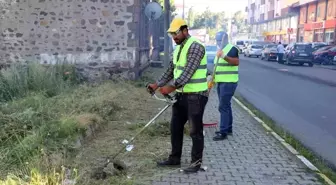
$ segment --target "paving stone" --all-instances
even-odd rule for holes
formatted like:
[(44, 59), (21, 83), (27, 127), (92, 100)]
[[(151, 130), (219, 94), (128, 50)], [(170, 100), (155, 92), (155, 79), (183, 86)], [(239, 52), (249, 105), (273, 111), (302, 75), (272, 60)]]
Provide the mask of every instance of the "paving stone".
[[(275, 185), (306, 184), (317, 185), (321, 184), (316, 175), (312, 172), (308, 171), (301, 161), (287, 150), (284, 146), (262, 127), (258, 122), (236, 103), (232, 100), (232, 105), (234, 121), (233, 126), (233, 135), (228, 137), (228, 139), (223, 141), (213, 141), (212, 138), (215, 134), (216, 128), (204, 128), (205, 132), (205, 144), (203, 165), (209, 168), (204, 172), (199, 172), (196, 174), (186, 174), (174, 172), (164, 177), (158, 182), (153, 182), (153, 184), (161, 183), (182, 184), (188, 184), (235, 185), (242, 184), (246, 185), (250, 184)], [(214, 122), (219, 120), (218, 105), (218, 101), (216, 92), (211, 92), (209, 100), (205, 111), (204, 122)], [(191, 141), (190, 137), (184, 137), (183, 154), (182, 162), (186, 163), (182, 165), (188, 165), (190, 161)]]

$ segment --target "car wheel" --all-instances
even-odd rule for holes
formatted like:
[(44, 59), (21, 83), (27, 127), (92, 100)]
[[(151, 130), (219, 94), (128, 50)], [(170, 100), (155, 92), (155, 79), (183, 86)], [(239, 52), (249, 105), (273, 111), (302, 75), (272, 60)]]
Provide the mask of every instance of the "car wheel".
[(313, 63), (311, 62), (312, 63), (308, 63), (309, 67), (313, 67)]

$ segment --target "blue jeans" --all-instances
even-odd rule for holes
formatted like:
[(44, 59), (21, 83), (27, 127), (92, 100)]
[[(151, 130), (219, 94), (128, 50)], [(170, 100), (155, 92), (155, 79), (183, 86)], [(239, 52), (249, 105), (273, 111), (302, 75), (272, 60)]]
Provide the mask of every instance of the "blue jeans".
[(233, 118), (232, 114), (231, 101), (232, 97), (234, 94), (237, 87), (237, 83), (231, 83), (221, 82), (217, 84), (217, 90), (219, 101), (220, 122), (220, 133), (222, 134), (226, 134), (230, 131), (232, 131), (232, 126)]

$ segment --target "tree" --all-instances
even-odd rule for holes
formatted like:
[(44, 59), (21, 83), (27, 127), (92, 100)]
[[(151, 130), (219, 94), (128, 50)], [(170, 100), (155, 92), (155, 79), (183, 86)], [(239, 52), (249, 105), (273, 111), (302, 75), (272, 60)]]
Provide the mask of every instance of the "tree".
[(200, 28), (219, 29), (223, 29), (226, 27), (227, 23), (227, 18), (225, 18), (225, 14), (224, 12), (214, 13), (213, 11), (212, 13), (208, 7), (205, 11), (200, 14), (198, 14), (196, 15), (194, 21), (194, 25), (191, 27), (195, 29)]
[(234, 13), (233, 20), (233, 24), (235, 24), (237, 26), (238, 32), (242, 33), (247, 32), (248, 32), (248, 27), (246, 23), (245, 25), (245, 20), (244, 15), (242, 11), (236, 11), (238, 12)]
[(192, 24), (191, 29), (195, 29), (206, 28), (210, 38), (214, 38), (216, 33), (220, 30), (228, 31), (227, 30), (227, 26), (228, 20), (225, 16), (225, 14), (224, 12), (220, 12), (216, 13), (212, 12), (211, 11), (208, 7), (205, 11), (200, 14), (196, 14), (195, 16), (193, 26)]
[(193, 8), (192, 6), (189, 10), (188, 14), (188, 18), (186, 19), (188, 19), (188, 23), (189, 27), (193, 27), (195, 20), (195, 13), (193, 9)]

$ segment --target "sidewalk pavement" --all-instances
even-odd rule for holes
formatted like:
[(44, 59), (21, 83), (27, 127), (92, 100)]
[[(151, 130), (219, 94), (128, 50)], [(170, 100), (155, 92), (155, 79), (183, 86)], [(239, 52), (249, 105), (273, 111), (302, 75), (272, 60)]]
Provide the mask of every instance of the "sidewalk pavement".
[[(305, 66), (306, 67), (296, 66), (288, 66), (283, 64), (279, 64), (276, 62), (271, 62), (260, 60), (252, 60), (254, 59), (244, 57), (243, 60), (248, 60), (248, 61), (253, 63), (264, 67), (281, 71), (288, 74), (303, 78), (304, 79), (308, 79), (313, 81), (331, 86), (336, 86), (336, 72), (333, 70), (329, 70), (325, 68), (318, 66), (311, 67)], [(282, 70), (285, 69), (287, 70)]]
[[(239, 184), (244, 185), (254, 184), (273, 185), (295, 184), (306, 185), (321, 184), (316, 176), (313, 172), (309, 172), (307, 167), (296, 157), (288, 151), (271, 135), (266, 133), (261, 125), (236, 103), (232, 100), (232, 106), (234, 115), (233, 131), (233, 135), (226, 140), (222, 141), (213, 141), (212, 138), (214, 136), (215, 128), (205, 128), (205, 145), (203, 163), (203, 167), (207, 167), (207, 171), (201, 171), (196, 174), (184, 174), (177, 170), (159, 178), (152, 183), (155, 185), (189, 185), (193, 184), (210, 185), (235, 185)], [(218, 109), (218, 99), (215, 92), (212, 92), (207, 105), (204, 117), (205, 123), (218, 120), (219, 116)], [(182, 167), (187, 166), (190, 162), (191, 141), (190, 137), (185, 137), (182, 163)]]

